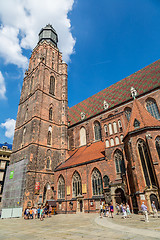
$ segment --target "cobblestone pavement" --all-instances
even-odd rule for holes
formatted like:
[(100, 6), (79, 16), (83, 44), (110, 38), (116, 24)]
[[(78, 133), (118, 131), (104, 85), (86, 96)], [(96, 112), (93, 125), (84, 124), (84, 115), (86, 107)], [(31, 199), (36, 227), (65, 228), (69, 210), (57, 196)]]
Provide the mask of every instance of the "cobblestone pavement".
[(146, 239), (160, 239), (160, 218), (153, 218), (151, 215), (149, 218), (150, 222), (145, 224), (143, 216), (136, 215), (132, 215), (132, 218), (128, 219), (122, 219), (121, 216), (115, 216), (113, 219), (109, 218), (100, 218), (98, 214), (74, 214), (72, 215), (58, 215), (47, 218), (43, 221), (37, 219), (33, 220), (15, 219), (0, 219), (0, 240), (27, 240), (32, 239), (36, 240), (45, 239), (49, 240), (52, 239), (77, 239), (75, 240), (84, 239), (139, 239), (137, 240)]

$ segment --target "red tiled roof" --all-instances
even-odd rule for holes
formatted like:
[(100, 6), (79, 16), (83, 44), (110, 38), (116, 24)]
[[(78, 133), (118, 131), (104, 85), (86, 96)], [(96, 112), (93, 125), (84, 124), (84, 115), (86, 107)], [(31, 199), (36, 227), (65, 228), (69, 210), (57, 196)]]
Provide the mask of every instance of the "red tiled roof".
[(137, 90), (139, 96), (140, 95), (158, 87), (160, 87), (160, 60), (158, 60), (133, 74), (127, 77), (94, 95), (81, 102), (74, 106), (69, 109), (68, 114), (68, 120), (70, 124), (71, 125), (81, 121), (81, 112), (84, 112), (86, 114), (86, 118), (96, 115), (96, 114), (101, 112), (104, 110), (103, 105), (104, 100), (106, 100), (109, 105), (109, 109), (110, 108), (129, 100), (132, 99), (130, 91), (130, 88), (133, 87)]
[(70, 157), (63, 163), (56, 168), (56, 170), (60, 170), (61, 169), (70, 167), (81, 164), (94, 160), (102, 158), (104, 158), (105, 146), (104, 142), (100, 141), (98, 142), (93, 143), (90, 145), (86, 145), (79, 148), (73, 151), (69, 151), (69, 153)]
[(135, 131), (134, 122), (136, 118), (140, 124), (140, 125), (138, 129), (141, 129), (147, 127), (160, 127), (160, 121), (153, 117), (141, 104), (136, 98), (133, 103), (133, 105), (130, 120), (127, 127), (124, 137), (130, 132)]

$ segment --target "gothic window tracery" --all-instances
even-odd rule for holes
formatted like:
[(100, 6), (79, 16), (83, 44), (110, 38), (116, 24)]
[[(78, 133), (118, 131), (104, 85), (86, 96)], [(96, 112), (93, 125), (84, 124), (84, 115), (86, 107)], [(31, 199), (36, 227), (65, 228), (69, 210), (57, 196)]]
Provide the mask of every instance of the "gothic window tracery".
[(150, 99), (146, 101), (146, 107), (149, 113), (154, 117), (159, 120), (160, 120), (160, 116), (158, 108), (155, 100), (151, 99)]
[(115, 152), (114, 157), (116, 169), (117, 174), (124, 174), (125, 172), (125, 167), (123, 154), (118, 148)]
[(103, 191), (103, 187), (101, 174), (98, 169), (95, 168), (92, 173), (92, 189), (93, 195), (102, 195)]
[(50, 84), (49, 93), (53, 95), (55, 95), (55, 79), (52, 75), (50, 78)]
[(64, 199), (65, 197), (65, 181), (62, 175), (59, 177), (58, 184), (58, 199)]
[(75, 172), (72, 179), (72, 193), (73, 197), (75, 197), (82, 194), (82, 191), (81, 178), (78, 172)]
[(158, 136), (155, 141), (157, 153), (158, 153), (159, 158), (160, 160), (160, 137)]
[(97, 120), (94, 124), (94, 129), (95, 141), (101, 140), (101, 127), (99, 122)]
[(104, 131), (106, 136), (108, 136), (108, 128), (106, 124), (104, 126)]
[(147, 146), (145, 142), (141, 139), (138, 142), (138, 150), (141, 162), (142, 167), (145, 180), (147, 186), (150, 187), (150, 185), (152, 185), (156, 186), (155, 178), (152, 165), (149, 153), (148, 152)]
[(113, 133), (112, 124), (110, 123), (108, 124), (109, 130), (109, 134), (112, 135)]

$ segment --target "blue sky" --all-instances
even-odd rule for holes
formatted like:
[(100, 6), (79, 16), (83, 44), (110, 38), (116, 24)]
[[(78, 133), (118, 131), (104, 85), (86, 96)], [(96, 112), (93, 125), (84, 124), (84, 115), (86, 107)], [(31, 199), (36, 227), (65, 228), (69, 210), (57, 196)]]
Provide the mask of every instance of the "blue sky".
[[(5, 86), (6, 91), (0, 92), (0, 104), (1, 108), (0, 123), (0, 143), (5, 141), (12, 143), (12, 132), (14, 120), (16, 119), (24, 71), (32, 49), (36, 45), (37, 39), (37, 35), (42, 27), (50, 22), (56, 30), (59, 36), (59, 47), (64, 54), (64, 58), (68, 64), (68, 91), (69, 107), (70, 107), (116, 82), (157, 60), (160, 56), (160, 0), (99, 0), (59, 0), (58, 3), (54, 0), (46, 0), (45, 2), (52, 5), (52, 7), (43, 7), (44, 0), (39, 0), (39, 9), (36, 8), (31, 0), (27, 11), (25, 9), (25, 0), (19, 1), (20, 10), (17, 14), (16, 7), (11, 9), (12, 15), (4, 3), (0, 3), (0, 23), (1, 27), (0, 32), (0, 45), (4, 48), (0, 50), (0, 85), (1, 88)], [(25, 13), (26, 15), (25, 22), (20, 25), (20, 20)], [(41, 2), (43, 9), (43, 17), (37, 12), (41, 10)], [(34, 20), (31, 25), (29, 19), (34, 16)], [(8, 4), (11, 0), (6, 0), (6, 4)], [(8, 50), (7, 42), (10, 46)], [(16, 15), (17, 20), (14, 20)], [(19, 31), (17, 35), (17, 28)]]

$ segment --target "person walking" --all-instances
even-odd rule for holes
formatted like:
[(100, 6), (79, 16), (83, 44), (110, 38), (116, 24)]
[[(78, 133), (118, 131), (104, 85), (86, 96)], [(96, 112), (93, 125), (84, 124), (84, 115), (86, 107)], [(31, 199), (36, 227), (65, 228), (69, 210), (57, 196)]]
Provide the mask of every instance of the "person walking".
[(103, 203), (104, 202), (100, 201), (100, 218), (102, 218), (103, 210)]
[(49, 206), (49, 217), (51, 217), (52, 210), (52, 206), (50, 204)]
[(109, 207), (107, 203), (105, 207), (106, 207), (106, 216), (109, 217)]
[(43, 216), (44, 210), (42, 206), (41, 205), (40, 212), (40, 221), (43, 221)]
[(113, 214), (114, 210), (112, 202), (111, 201), (110, 208), (110, 213), (112, 218), (113, 218)]
[(127, 217), (130, 218), (131, 216), (130, 208), (129, 204), (126, 204), (126, 209)]
[(37, 217), (39, 220), (40, 216), (40, 206), (38, 206), (37, 213)]
[(116, 215), (119, 215), (120, 211), (120, 207), (118, 203), (116, 205), (116, 211), (117, 211)]
[(123, 216), (121, 217), (125, 219), (127, 217), (126, 212), (126, 207), (124, 203), (122, 206), (122, 210)]
[(141, 209), (142, 210), (145, 217), (145, 222), (149, 222), (148, 217), (147, 206), (143, 203), (145, 202), (142, 202)]
[(151, 206), (152, 207), (153, 215), (153, 217), (157, 217), (156, 216), (158, 217), (158, 214), (155, 203), (153, 200)]

